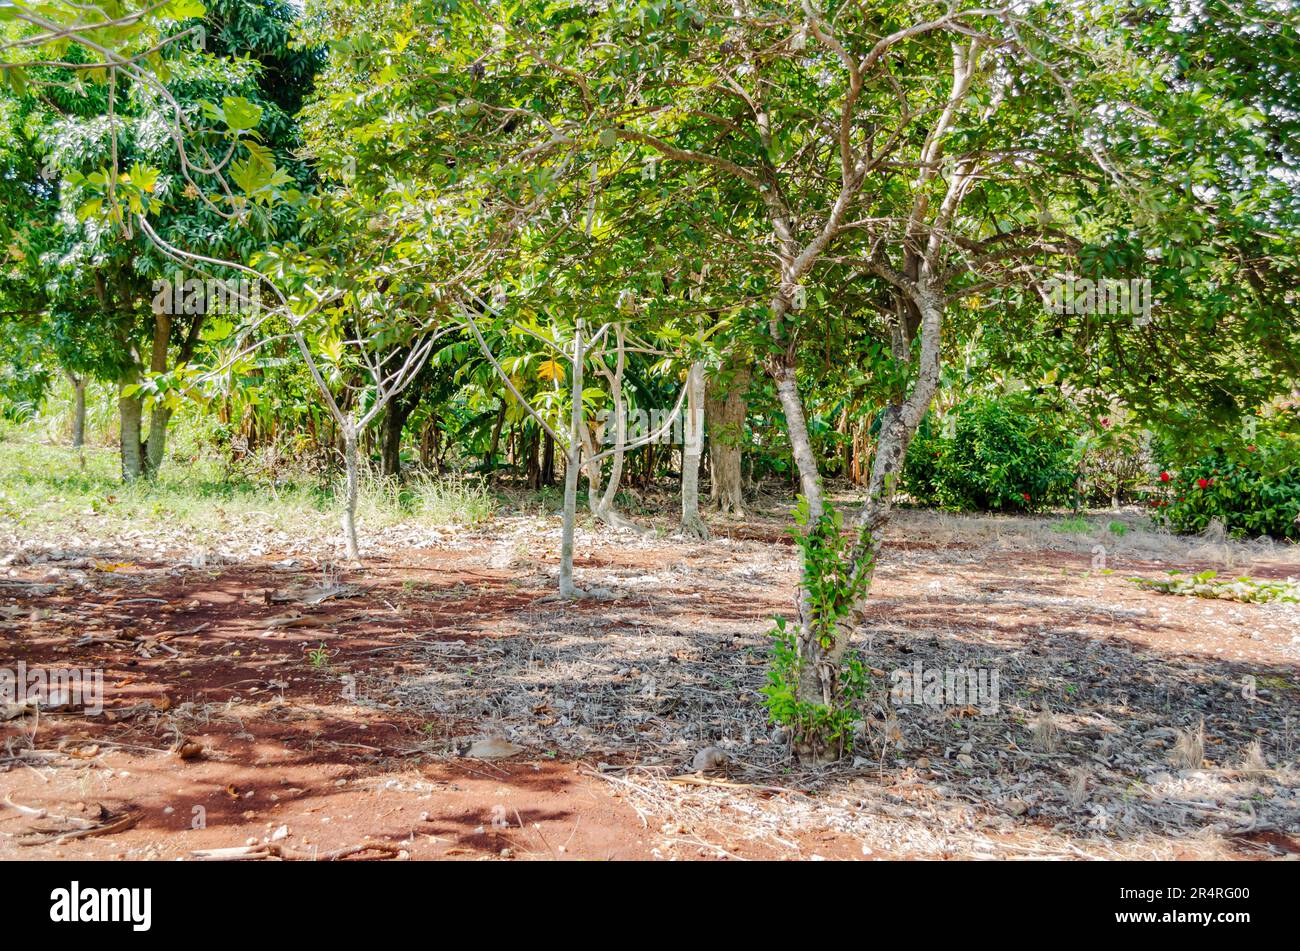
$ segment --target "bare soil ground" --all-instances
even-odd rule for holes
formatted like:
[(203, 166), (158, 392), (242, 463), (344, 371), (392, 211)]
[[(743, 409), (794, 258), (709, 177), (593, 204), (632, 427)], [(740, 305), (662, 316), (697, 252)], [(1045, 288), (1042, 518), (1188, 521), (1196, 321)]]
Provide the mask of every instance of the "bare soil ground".
[[(893, 525), (858, 646), (875, 673), (854, 755), (823, 771), (799, 769), (762, 709), (772, 615), (791, 612), (797, 572), (782, 510), (738, 522), (717, 522), (711, 543), (588, 528), (579, 534), (578, 582), (591, 596), (572, 605), (553, 598), (560, 528), (555, 518), (516, 509), (474, 534), (380, 532), (360, 567), (321, 557), (322, 546), (241, 524), (202, 548), (163, 524), (116, 536), (98, 531), (92, 514), (53, 529), (0, 524), (0, 667), (102, 669), (104, 711), (9, 710), (0, 726), (0, 858), (188, 858), (196, 850), (245, 847), (303, 859), (371, 845), (354, 858), (1247, 858), (1300, 856), (1300, 605), (1243, 603), (1156, 594), (1131, 582), (1176, 568), (1276, 578), (1300, 575), (1295, 547), (1167, 537), (1130, 512), (1120, 536), (1098, 515), (1087, 533), (1061, 534), (1053, 518), (964, 518), (905, 511)], [(915, 666), (984, 668), (999, 673), (998, 708), (908, 706), (889, 699), (890, 672)], [(694, 755), (706, 745), (724, 750), (728, 762), (709, 772), (692, 771)]]

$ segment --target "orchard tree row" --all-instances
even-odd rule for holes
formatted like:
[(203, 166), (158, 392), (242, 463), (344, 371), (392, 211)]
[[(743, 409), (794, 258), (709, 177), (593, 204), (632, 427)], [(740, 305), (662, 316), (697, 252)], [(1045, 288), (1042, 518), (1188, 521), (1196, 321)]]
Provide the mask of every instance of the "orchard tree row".
[[(1178, 480), (1177, 506), (1232, 471), (1278, 501), (1246, 529), (1294, 535), (1294, 410), (1300, 198), (1300, 43), (1291, 0), (1174, 4), (1127, 0), (1028, 3), (697, 0), (478, 3), (473, 0), (317, 0), (304, 9), (276, 0), (79, 3), (22, 1), (3, 7), (0, 164), (4, 386), (8, 407), (37, 406), (58, 375), (82, 398), (89, 379), (117, 388), (122, 478), (146, 481), (165, 464), (168, 428), (177, 411), (205, 415), (233, 453), (276, 444), (346, 469), (346, 547), (357, 557), (356, 481), (369, 460), (396, 478), (406, 464), (512, 474), (535, 488), (564, 479), (563, 595), (580, 596), (571, 567), (579, 497), (604, 524), (637, 528), (620, 506), (620, 488), (671, 474), (680, 490), (682, 530), (707, 538), (698, 495), (702, 472), (716, 510), (742, 512), (749, 484), (768, 476), (795, 490), (803, 583), (797, 613), (781, 625), (770, 703), (811, 763), (840, 755), (857, 677), (845, 653), (898, 499), (949, 506), (1034, 509), (1095, 494)], [(831, 476), (857, 486), (858, 503), (847, 517), (826, 500)]]

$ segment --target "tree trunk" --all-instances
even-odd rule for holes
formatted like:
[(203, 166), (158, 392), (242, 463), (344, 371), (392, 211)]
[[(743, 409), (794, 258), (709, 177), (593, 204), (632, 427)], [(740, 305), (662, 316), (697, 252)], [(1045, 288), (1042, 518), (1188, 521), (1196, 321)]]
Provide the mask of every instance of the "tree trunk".
[(528, 488), (534, 490), (540, 489), (541, 483), (541, 471), (539, 463), (540, 435), (540, 426), (534, 424), (532, 431), (526, 434), (521, 440), (525, 457), (525, 481)]
[(840, 469), (839, 474), (846, 479), (850, 477), (852, 462), (852, 441), (850, 411), (850, 407), (846, 404), (841, 412), (840, 419), (837, 428), (837, 434), (841, 437), (840, 460)]
[(442, 475), (442, 468), (439, 450), (440, 434), (436, 417), (431, 415), (426, 421), (421, 430), (420, 439), (420, 464), (423, 469), (436, 471), (438, 475)]
[(573, 581), (573, 566), (577, 495), (581, 447), (581, 428), (584, 424), (582, 403), (584, 350), (583, 345), (584, 324), (580, 319), (575, 326), (571, 397), (572, 404), (569, 443), (567, 447), (559, 585), (561, 598), (574, 598), (580, 594)]
[(506, 400), (502, 398), (492, 433), (490, 445), (486, 461), (486, 477), (490, 482), (495, 468), (501, 433), (507, 410)]
[(358, 453), (358, 443), (356, 429), (352, 424), (344, 429), (344, 451), (346, 471), (346, 496), (343, 523), (347, 556), (351, 560), (358, 561), (360, 557), (356, 518), (359, 490)]
[(853, 484), (858, 485), (864, 484), (868, 480), (872, 453), (869, 419), (863, 419), (858, 421), (853, 430), (850, 471), (849, 476)]
[(544, 446), (541, 473), (541, 484), (545, 486), (552, 486), (555, 482), (555, 442), (549, 433), (543, 433)]
[(150, 413), (150, 421), (148, 437), (145, 442), (145, 457), (146, 473), (151, 479), (160, 470), (165, 454), (167, 431), (172, 411), (159, 406), (155, 405)]
[(823, 501), (820, 475), (812, 448), (801, 398), (797, 388), (796, 371), (791, 358), (787, 358), (776, 367), (772, 373), (786, 422), (796, 468), (796, 475), (801, 494), (807, 499), (812, 517), (816, 519), (822, 514)]
[[(151, 478), (159, 471), (165, 455), (167, 428), (172, 414), (171, 410), (155, 404), (150, 411), (149, 431), (144, 446), (144, 474)], [(149, 369), (152, 374), (161, 374), (167, 371), (172, 328), (172, 316), (164, 311), (154, 314), (154, 326)]]
[(698, 478), (703, 445), (704, 405), (705, 386), (703, 364), (693, 363), (687, 376), (686, 420), (683, 428), (684, 440), (682, 456), (681, 495), (681, 528), (685, 535), (706, 540), (710, 534), (699, 514), (698, 495)]
[(705, 420), (708, 427), (711, 483), (710, 504), (719, 513), (744, 517), (743, 501), (744, 491), (742, 475), (743, 446), (747, 408), (746, 395), (751, 378), (750, 367), (737, 365), (729, 373), (727, 368), (708, 382), (705, 401)]
[(141, 436), (142, 431), (143, 401), (138, 395), (128, 396), (119, 394), (120, 440), (120, 452), (122, 477), (124, 482), (133, 482), (147, 475), (146, 457)]
[(79, 449), (84, 446), (85, 438), (86, 410), (86, 378), (68, 374), (73, 386), (74, 396), (74, 413), (71, 438), (72, 448)]
[[(828, 648), (823, 646), (818, 636), (818, 620), (809, 596), (808, 562), (804, 557), (801, 565), (802, 581), (798, 594), (799, 623), (796, 636), (796, 650), (799, 662), (796, 695), (799, 702), (833, 708), (838, 700), (839, 659), (847, 645), (847, 636), (837, 636)], [(798, 391), (792, 355), (787, 355), (786, 359), (773, 367), (772, 372), (785, 419), (802, 495), (808, 504), (811, 529), (822, 515), (824, 506), (820, 476), (813, 454), (801, 398)], [(842, 751), (823, 734), (793, 736), (794, 751), (801, 761), (812, 764), (825, 764), (838, 758)]]
[(418, 399), (405, 400), (393, 397), (385, 411), (381, 436), (380, 456), (381, 460), (381, 474), (390, 477), (401, 477), (401, 448), (406, 422), (418, 404)]
[[(627, 405), (622, 391), (626, 358), (624, 326), (619, 324), (615, 326), (617, 354), (614, 372), (598, 364), (608, 382), (614, 407), (613, 430), (613, 447), (610, 453), (611, 467), (608, 480), (601, 490), (603, 460), (593, 460), (602, 450), (593, 443), (591, 432), (587, 426), (582, 426), (582, 437), (589, 461), (586, 467), (588, 482), (588, 505), (593, 514), (609, 526), (643, 533), (647, 530), (619, 513), (616, 507), (616, 498), (621, 481), (626, 454), (627, 434)], [(606, 434), (610, 424), (606, 421)]]
[[(911, 390), (885, 409), (873, 459), (865, 503), (854, 524), (857, 537), (847, 556), (857, 592), (851, 612), (835, 625), (829, 646), (822, 643), (824, 631), (806, 595), (807, 580), (801, 585), (799, 626), (796, 645), (799, 662), (798, 700), (833, 708), (840, 704), (840, 670), (854, 624), (873, 580), (884, 529), (892, 513), (892, 504), (910, 444), (938, 386), (941, 366), (940, 336), (943, 314), (942, 296), (921, 284), (914, 293), (914, 302), (920, 314), (921, 345)], [(807, 466), (812, 450), (802, 415), (802, 405), (790, 371), (789, 378), (778, 380), (778, 393), (786, 411), (794, 453), (814, 518), (822, 512), (821, 490), (815, 467), (809, 480)], [(826, 736), (795, 736), (795, 755), (807, 763), (827, 763), (843, 753)], [(809, 482), (818, 497), (814, 508)]]

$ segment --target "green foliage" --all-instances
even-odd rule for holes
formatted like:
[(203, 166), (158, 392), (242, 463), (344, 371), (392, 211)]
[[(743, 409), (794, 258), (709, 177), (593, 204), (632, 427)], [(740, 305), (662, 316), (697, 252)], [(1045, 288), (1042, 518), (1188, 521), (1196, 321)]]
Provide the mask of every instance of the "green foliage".
[(1233, 535), (1255, 536), (1266, 535), (1276, 538), (1300, 539), (1300, 435), (1294, 431), (1295, 412), (1277, 416), (1269, 430), (1259, 432), (1254, 442), (1241, 449), (1222, 447), (1181, 467), (1173, 466), (1161, 470), (1159, 488), (1147, 499), (1154, 521), (1179, 533), (1201, 533), (1216, 519)]
[(770, 721), (786, 728), (796, 737), (807, 738), (822, 737), (834, 749), (842, 751), (850, 746), (855, 727), (860, 718), (858, 705), (865, 696), (869, 682), (868, 667), (859, 656), (847, 652), (839, 676), (839, 702), (833, 706), (803, 701), (798, 698), (798, 686), (802, 660), (797, 649), (796, 632), (788, 626), (784, 618), (777, 617), (773, 633), (773, 651), (767, 677), (768, 683), (762, 690)]
[(37, 412), (52, 378), (47, 352), (33, 321), (15, 322), (8, 326), (8, 333), (0, 338), (0, 417), (16, 421), (28, 420)]
[[(870, 580), (872, 564), (871, 545), (864, 545), (865, 557), (855, 565), (852, 539), (843, 532), (843, 514), (830, 505), (814, 519), (807, 500), (801, 496), (794, 515), (798, 527), (790, 529), (803, 558), (803, 593), (814, 639), (822, 651), (830, 651), (839, 639), (838, 628), (848, 617)], [(806, 739), (820, 737), (839, 750), (846, 746), (858, 717), (857, 704), (864, 695), (867, 681), (866, 669), (861, 660), (846, 651), (838, 673), (838, 692), (831, 705), (800, 699), (798, 690), (803, 664), (811, 662), (799, 652), (795, 631), (787, 627), (784, 617), (775, 620), (773, 656), (764, 693), (770, 719), (791, 728), (795, 736)]]
[(813, 633), (823, 648), (828, 650), (834, 644), (836, 628), (849, 614), (869, 581), (871, 565), (870, 554), (864, 563), (855, 565), (852, 556), (853, 543), (843, 532), (843, 514), (828, 503), (819, 517), (813, 518), (808, 500), (801, 496), (794, 512), (796, 526), (789, 530), (801, 553), (804, 569), (804, 593), (816, 627)]
[(1056, 522), (1052, 527), (1053, 531), (1063, 534), (1085, 534), (1090, 530), (1090, 526), (1087, 520), (1081, 517), (1073, 517)]
[(904, 471), (904, 488), (919, 503), (960, 511), (1031, 511), (1072, 501), (1075, 473), (1072, 465), (1073, 441), (1049, 404), (1020, 394), (1001, 398), (977, 398), (949, 412), (956, 417), (947, 436), (931, 416), (924, 420), (911, 448)]
[(1148, 579), (1137, 577), (1129, 579), (1144, 588), (1170, 594), (1253, 603), (1281, 602), (1300, 603), (1300, 584), (1292, 580), (1258, 579), (1242, 576), (1232, 580), (1216, 580), (1216, 571), (1209, 570), (1187, 577), (1178, 571), (1171, 571), (1169, 579)]
[(1077, 441), (1075, 450), (1078, 461), (1077, 493), (1081, 504), (1104, 504), (1135, 499), (1149, 482), (1149, 457), (1142, 429), (1131, 418), (1116, 419), (1117, 413), (1098, 419), (1095, 425), (1081, 417), (1076, 424), (1083, 432)]

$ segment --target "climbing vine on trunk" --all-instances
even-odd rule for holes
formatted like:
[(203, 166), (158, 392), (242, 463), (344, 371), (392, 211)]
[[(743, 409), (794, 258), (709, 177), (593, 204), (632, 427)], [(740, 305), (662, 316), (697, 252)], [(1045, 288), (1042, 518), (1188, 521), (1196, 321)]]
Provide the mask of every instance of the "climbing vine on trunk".
[(848, 633), (843, 630), (870, 583), (874, 545), (856, 545), (845, 535), (843, 514), (826, 502), (821, 513), (814, 516), (808, 500), (802, 496), (794, 514), (796, 525), (790, 531), (800, 551), (803, 567), (798, 629), (789, 627), (784, 617), (775, 618), (773, 660), (765, 692), (770, 720), (788, 728), (803, 759), (832, 760), (844, 754), (858, 719), (857, 705), (866, 691), (867, 670), (861, 659), (847, 651)]

